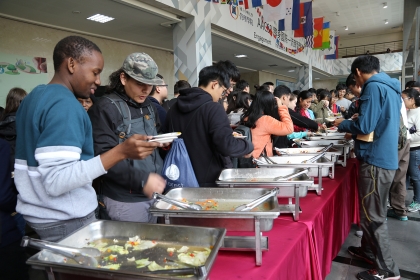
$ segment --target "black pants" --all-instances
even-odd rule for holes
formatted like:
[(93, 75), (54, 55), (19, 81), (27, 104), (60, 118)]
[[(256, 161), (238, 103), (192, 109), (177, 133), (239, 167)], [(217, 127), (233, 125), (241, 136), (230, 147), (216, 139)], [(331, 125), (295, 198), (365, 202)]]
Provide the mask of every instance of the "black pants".
[(0, 280), (28, 280), (29, 278), (28, 272), (29, 268), (26, 264), (26, 257), (25, 248), (20, 246), (20, 240), (4, 247), (0, 248)]

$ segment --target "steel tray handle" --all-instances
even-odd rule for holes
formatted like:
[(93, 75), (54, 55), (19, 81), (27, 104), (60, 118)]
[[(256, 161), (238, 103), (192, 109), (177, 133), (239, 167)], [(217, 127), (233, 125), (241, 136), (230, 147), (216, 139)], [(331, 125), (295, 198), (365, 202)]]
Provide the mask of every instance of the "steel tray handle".
[(326, 152), (325, 151), (321, 153), (320, 154), (313, 157), (307, 160), (301, 162), (304, 163), (312, 163), (316, 161), (320, 158), (324, 156)]
[(291, 174), (286, 177), (284, 177), (278, 180), (289, 180), (294, 178), (303, 174), (307, 174), (309, 171), (309, 169), (306, 169), (302, 170), (298, 172)]

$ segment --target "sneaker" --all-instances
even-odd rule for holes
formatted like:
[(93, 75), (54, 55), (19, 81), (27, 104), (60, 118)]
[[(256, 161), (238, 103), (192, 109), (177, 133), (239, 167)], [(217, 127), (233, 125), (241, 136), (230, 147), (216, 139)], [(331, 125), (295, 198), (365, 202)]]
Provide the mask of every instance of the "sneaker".
[(364, 271), (357, 274), (357, 278), (361, 280), (399, 280), (400, 278), (399, 274), (397, 277), (393, 272), (377, 269), (379, 270), (373, 269), (365, 271)]
[(390, 217), (395, 218), (401, 221), (408, 221), (408, 217), (406, 216), (401, 216), (395, 213), (395, 211), (391, 209), (390, 208), (387, 212), (387, 216)]
[(420, 210), (420, 203), (413, 201), (407, 208), (408, 212), (415, 212)]
[(348, 248), (348, 252), (353, 256), (357, 257), (365, 261), (370, 264), (373, 264), (374, 262), (373, 258), (369, 257), (362, 249), (361, 247), (349, 246)]

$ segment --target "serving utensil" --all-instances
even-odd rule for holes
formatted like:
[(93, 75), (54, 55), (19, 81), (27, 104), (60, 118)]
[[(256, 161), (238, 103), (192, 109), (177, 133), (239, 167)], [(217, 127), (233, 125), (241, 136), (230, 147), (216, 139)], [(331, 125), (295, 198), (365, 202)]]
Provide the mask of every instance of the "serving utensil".
[(202, 210), (202, 207), (199, 205), (191, 203), (186, 203), (173, 199), (167, 197), (163, 195), (159, 194), (155, 192), (153, 195), (153, 198), (156, 199), (160, 199), (166, 202), (167, 203), (171, 204), (184, 209), (191, 210), (198, 210), (196, 211)]
[(324, 151), (319, 154), (307, 160), (302, 161), (302, 163), (312, 163), (316, 161), (320, 158), (324, 156), (326, 152), (327, 151)]
[(27, 236), (22, 237), (21, 246), (24, 247), (30, 247), (41, 250), (45, 249), (53, 253), (61, 255), (67, 258), (72, 259), (82, 266), (94, 267), (98, 267), (98, 261), (93, 257), (99, 257), (101, 254), (99, 250), (95, 248), (86, 248), (88, 247), (80, 248), (76, 248), (68, 246), (60, 245), (61, 244), (31, 238)]
[(247, 204), (243, 204), (238, 206), (233, 210), (236, 211), (249, 211), (256, 207), (260, 205), (264, 202), (270, 198), (278, 194), (279, 188), (277, 187), (270, 191), (254, 200)]
[(206, 266), (201, 266), (197, 267), (193, 267), (185, 268), (173, 269), (157, 270), (153, 271), (147, 270), (140, 271), (141, 273), (148, 274), (173, 275), (173, 276), (178, 275), (180, 276), (185, 275), (203, 276), (207, 275), (207, 271), (205, 267)]
[(279, 176), (274, 178), (273, 180), (276, 181), (289, 180), (296, 177), (301, 175), (304, 174), (308, 173), (309, 170), (308, 169), (303, 169), (303, 170), (284, 176)]

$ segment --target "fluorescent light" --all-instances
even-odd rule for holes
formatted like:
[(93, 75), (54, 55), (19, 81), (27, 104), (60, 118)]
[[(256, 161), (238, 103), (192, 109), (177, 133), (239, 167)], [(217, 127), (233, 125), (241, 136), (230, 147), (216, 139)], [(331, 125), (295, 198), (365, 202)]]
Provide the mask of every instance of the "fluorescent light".
[(289, 72), (295, 72), (295, 70), (293, 69), (289, 70), (287, 71)]
[(99, 14), (97, 14), (87, 18), (89, 20), (95, 21), (97, 22), (104, 23), (108, 22), (112, 20), (114, 20), (114, 18)]
[(386, 2), (384, 3), (383, 4), (383, 8), (387, 8), (388, 6)]
[(237, 58), (245, 58), (248, 56), (244, 54), (235, 54), (234, 56)]
[(319, 80), (321, 78), (315, 78), (315, 80)]
[(388, 24), (389, 23), (387, 19), (385, 20), (385, 24)]
[(343, 29), (348, 30), (348, 26), (344, 26), (346, 27)]

